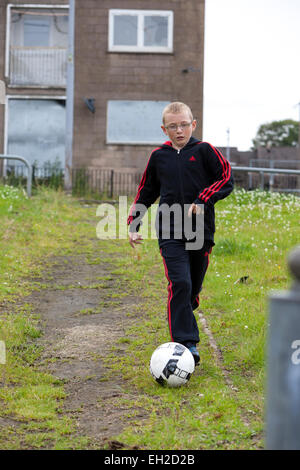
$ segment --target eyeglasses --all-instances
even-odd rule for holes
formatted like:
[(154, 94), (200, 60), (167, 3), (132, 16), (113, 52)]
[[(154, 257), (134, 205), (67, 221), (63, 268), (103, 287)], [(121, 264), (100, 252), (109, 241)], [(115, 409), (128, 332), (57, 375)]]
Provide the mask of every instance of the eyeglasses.
[(193, 122), (188, 122), (190, 123), (173, 124), (168, 125), (170, 126), (165, 126), (166, 129), (172, 131), (177, 131), (177, 129), (181, 128), (183, 130), (187, 129), (192, 123)]

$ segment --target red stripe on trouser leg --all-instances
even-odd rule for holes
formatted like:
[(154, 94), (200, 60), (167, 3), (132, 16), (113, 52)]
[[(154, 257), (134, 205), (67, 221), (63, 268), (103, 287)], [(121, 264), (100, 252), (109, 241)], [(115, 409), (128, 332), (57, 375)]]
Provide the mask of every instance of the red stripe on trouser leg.
[(207, 258), (207, 266), (206, 270), (208, 268), (209, 264), (209, 255), (210, 255), (212, 251), (212, 247), (210, 247), (210, 248), (206, 253), (205, 251), (205, 255)]
[(171, 306), (170, 306), (173, 295), (172, 286), (172, 282), (169, 277), (167, 268), (166, 263), (162, 254), (162, 250), (160, 250), (160, 251), (163, 261), (165, 272), (166, 277), (168, 281), (168, 301), (167, 305), (168, 319), (169, 328), (171, 339), (172, 343), (173, 341), (173, 339), (171, 327)]

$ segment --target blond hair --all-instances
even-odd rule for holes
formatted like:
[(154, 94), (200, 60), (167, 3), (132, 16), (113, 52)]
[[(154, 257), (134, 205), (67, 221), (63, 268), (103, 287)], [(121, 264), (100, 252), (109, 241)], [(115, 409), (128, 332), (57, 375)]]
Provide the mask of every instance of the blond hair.
[(173, 113), (176, 114), (181, 112), (185, 110), (189, 113), (191, 120), (193, 120), (193, 115), (191, 110), (189, 106), (184, 103), (180, 102), (172, 102), (165, 107), (163, 111), (162, 118), (163, 124), (165, 124), (165, 115), (169, 113)]

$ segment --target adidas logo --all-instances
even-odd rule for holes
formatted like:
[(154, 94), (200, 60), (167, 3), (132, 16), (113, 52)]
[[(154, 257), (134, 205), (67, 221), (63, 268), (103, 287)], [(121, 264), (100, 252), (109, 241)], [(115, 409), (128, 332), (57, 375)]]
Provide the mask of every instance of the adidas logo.
[(191, 161), (196, 161), (195, 157), (193, 156), (188, 160)]

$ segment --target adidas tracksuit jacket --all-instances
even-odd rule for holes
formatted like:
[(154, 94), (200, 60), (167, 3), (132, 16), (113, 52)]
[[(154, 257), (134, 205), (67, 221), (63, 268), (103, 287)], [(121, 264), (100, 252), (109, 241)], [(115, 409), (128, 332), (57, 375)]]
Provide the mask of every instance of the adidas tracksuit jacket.
[(172, 218), (170, 222), (170, 235), (167, 239), (161, 236), (161, 226), (158, 230), (158, 239), (166, 276), (168, 280), (168, 318), (171, 340), (188, 345), (199, 341), (198, 326), (192, 310), (199, 305), (199, 294), (209, 262), (209, 254), (214, 244), (215, 220), (214, 204), (229, 195), (233, 188), (233, 179), (230, 165), (218, 149), (209, 144), (191, 137), (187, 145), (178, 151), (174, 148), (169, 140), (153, 151), (139, 185), (136, 197), (129, 213), (128, 222), (130, 231), (138, 231), (143, 212), (138, 205), (142, 204), (146, 211), (160, 196), (159, 205), (166, 204), (170, 206), (177, 203), (183, 208), (193, 203), (204, 205), (204, 243), (202, 248), (197, 250), (186, 250), (186, 240), (184, 231), (181, 237), (174, 237)]

